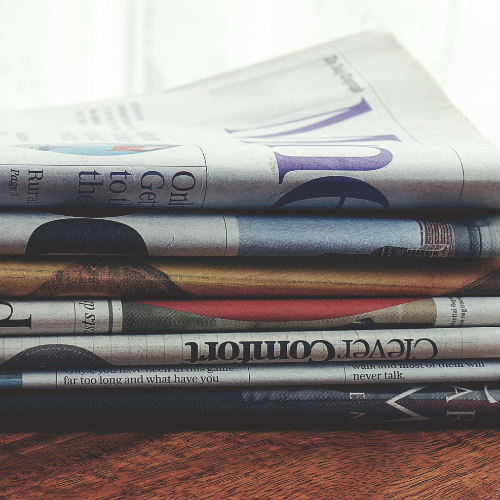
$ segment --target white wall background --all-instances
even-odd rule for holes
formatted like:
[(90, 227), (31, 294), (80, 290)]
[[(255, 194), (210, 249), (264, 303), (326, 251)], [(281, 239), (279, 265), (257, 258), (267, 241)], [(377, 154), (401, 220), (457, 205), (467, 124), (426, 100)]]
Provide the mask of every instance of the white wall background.
[(63, 104), (71, 102), (153, 91), (181, 84), (363, 30), (384, 26), (395, 33), (408, 50), (425, 66), (453, 100), (490, 139), (500, 144), (498, 118), (500, 111), (500, 73), (498, 62), (500, 54), (500, 0), (0, 0), (0, 107), (17, 109)]

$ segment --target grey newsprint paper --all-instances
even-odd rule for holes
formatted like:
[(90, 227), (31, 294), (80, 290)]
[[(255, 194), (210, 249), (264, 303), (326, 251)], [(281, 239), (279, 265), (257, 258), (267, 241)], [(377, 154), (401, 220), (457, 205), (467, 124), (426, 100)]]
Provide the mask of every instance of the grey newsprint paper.
[(348, 362), (332, 365), (319, 364), (287, 365), (177, 366), (110, 368), (101, 367), (95, 368), (43, 370), (32, 370), (0, 373), (0, 390), (22, 388), (29, 389), (108, 388), (197, 387), (295, 385), (365, 384), (396, 383), (414, 384), (434, 382), (448, 383), (467, 382), (489, 382), (498, 381), (500, 377), (500, 360), (447, 360), (445, 361)]
[(96, 365), (107, 366), (160, 365), (204, 365), (217, 364), (228, 365), (252, 363), (265, 364), (309, 363), (330, 364), (352, 360), (362, 361), (440, 360), (447, 359), (476, 358), (500, 358), (500, 327), (438, 328), (380, 330), (306, 331), (211, 333), (199, 333), (110, 335), (0, 336), (0, 367), (7, 369), (11, 367), (58, 366), (84, 366), (91, 359)]

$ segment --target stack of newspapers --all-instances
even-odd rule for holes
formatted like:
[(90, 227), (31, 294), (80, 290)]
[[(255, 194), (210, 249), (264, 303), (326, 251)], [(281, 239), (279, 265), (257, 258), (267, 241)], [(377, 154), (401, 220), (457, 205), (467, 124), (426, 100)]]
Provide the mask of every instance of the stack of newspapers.
[(496, 420), (500, 415), (500, 151), (481, 136), (388, 33), (372, 31), (166, 92), (59, 108), (4, 114), (1, 129), (0, 205), (0, 421), (4, 424), (131, 424), (191, 425), (326, 424), (337, 421)]

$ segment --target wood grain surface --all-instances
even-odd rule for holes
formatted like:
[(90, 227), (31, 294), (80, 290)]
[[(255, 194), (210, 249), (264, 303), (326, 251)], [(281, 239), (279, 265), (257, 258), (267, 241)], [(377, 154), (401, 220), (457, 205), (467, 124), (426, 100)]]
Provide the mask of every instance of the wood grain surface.
[(157, 498), (207, 499), (212, 498), (287, 499), (318, 498), (491, 499), (500, 497), (500, 428), (383, 428), (344, 428), (337, 430), (278, 430), (274, 431), (226, 430), (163, 432), (7, 432), (0, 434), (1, 480), (0, 497), (12, 499), (53, 498), (90, 498), (94, 499)]

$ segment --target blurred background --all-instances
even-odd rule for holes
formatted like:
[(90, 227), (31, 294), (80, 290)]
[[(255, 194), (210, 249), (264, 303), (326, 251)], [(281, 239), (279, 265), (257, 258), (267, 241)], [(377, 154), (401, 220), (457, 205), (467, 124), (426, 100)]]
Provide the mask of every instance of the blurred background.
[(455, 103), (490, 140), (500, 145), (500, 128), (496, 122), (500, 110), (500, 71), (498, 67), (500, 48), (500, 0), (133, 0), (0, 0), (0, 107), (14, 109), (51, 106), (136, 93), (154, 92), (365, 30), (382, 27), (392, 31), (409, 52), (421, 62)]

